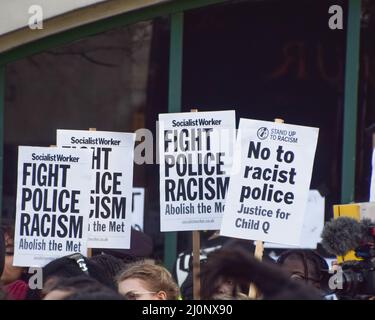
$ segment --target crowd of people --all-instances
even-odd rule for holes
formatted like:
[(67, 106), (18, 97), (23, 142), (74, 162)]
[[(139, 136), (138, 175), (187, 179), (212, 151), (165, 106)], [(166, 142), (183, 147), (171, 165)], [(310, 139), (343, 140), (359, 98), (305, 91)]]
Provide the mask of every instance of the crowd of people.
[[(117, 251), (95, 250), (91, 257), (85, 257), (78, 253), (53, 260), (42, 268), (42, 280), (38, 278), (26, 268), (13, 266), (14, 242), (13, 223), (3, 223), (0, 236), (2, 243), (1, 264), (0, 299), (17, 300), (176, 300), (193, 300), (193, 278), (191, 266), (180, 285), (174, 272), (169, 272), (160, 262), (142, 254), (136, 255)], [(252, 249), (248, 241), (233, 241), (209, 253), (208, 257), (201, 260), (200, 277), (201, 287), (200, 298), (206, 300), (238, 300), (249, 299), (249, 287), (251, 283), (255, 285), (258, 291), (257, 299), (323, 299), (326, 294), (321, 284), (324, 272), (329, 268), (325, 259), (312, 250), (286, 250), (274, 260), (266, 256), (263, 262), (254, 258)]]

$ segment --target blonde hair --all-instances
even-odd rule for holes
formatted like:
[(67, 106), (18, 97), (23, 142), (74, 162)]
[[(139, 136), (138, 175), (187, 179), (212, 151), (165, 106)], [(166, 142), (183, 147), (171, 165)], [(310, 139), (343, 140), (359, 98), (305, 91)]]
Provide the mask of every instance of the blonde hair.
[(148, 263), (142, 263), (133, 265), (125, 270), (126, 271), (121, 272), (117, 278), (117, 284), (127, 279), (138, 279), (143, 280), (146, 284), (149, 290), (155, 292), (164, 291), (167, 296), (167, 300), (177, 300), (179, 296), (179, 289), (176, 283), (173, 279), (172, 276), (168, 270), (162, 266)]

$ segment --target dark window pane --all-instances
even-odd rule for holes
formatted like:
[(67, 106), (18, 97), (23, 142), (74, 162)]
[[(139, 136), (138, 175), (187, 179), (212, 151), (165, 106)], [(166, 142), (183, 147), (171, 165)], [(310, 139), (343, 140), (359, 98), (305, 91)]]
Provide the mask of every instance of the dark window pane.
[[(318, 127), (320, 131), (311, 188), (320, 190), (326, 197), (326, 216), (332, 216), (332, 204), (340, 202), (341, 180), (343, 85), (345, 54), (345, 31), (331, 31), (328, 26), (328, 10), (330, 3), (325, 0), (283, 1), (233, 1), (233, 3), (208, 7), (188, 12), (185, 17), (183, 84), (183, 107), (186, 112), (193, 106), (202, 110), (211, 110), (236, 109), (237, 119), (241, 117), (272, 121), (276, 118), (283, 118), (287, 123)], [(344, 5), (342, 0), (334, 3)]]

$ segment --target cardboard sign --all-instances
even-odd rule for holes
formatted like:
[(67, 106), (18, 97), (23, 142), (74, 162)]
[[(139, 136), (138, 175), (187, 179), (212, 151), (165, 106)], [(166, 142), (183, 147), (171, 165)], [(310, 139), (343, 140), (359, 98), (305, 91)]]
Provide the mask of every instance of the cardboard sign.
[(241, 119), (236, 143), (233, 167), (221, 230), (221, 235), (252, 240), (257, 240), (290, 245), (299, 245), (301, 232), (306, 208), (319, 129), (272, 122), (245, 119)]
[(375, 222), (375, 203), (373, 202), (369, 202), (367, 203), (359, 203), (360, 211), (360, 219), (369, 219), (374, 222)]
[(323, 230), (324, 225), (325, 205), (325, 198), (321, 196), (318, 190), (309, 190), (308, 201), (306, 209), (305, 218), (302, 229), (300, 244), (298, 247), (294, 246), (281, 245), (270, 243), (265, 243), (264, 246), (266, 248), (286, 248), (291, 249), (295, 248), (306, 249), (317, 249), (317, 244), (321, 242), (321, 234)]
[(159, 145), (160, 167), (160, 193), (161, 231), (218, 230), (222, 219), (225, 198), (229, 182), (229, 176), (232, 163), (235, 134), (235, 111), (220, 111), (218, 112), (203, 112), (164, 114), (159, 114)]
[(132, 205), (132, 227), (136, 230), (143, 232), (144, 230), (144, 205), (145, 189), (143, 188), (133, 188)]
[(86, 243), (87, 239), (89, 196), (87, 186), (92, 183), (91, 166), (92, 150), (80, 150), (39, 147), (20, 147), (18, 157), (18, 171), (14, 260), (14, 266), (33, 267), (42, 267), (49, 262), (60, 257), (78, 252), (86, 256), (87, 250)]
[(135, 135), (131, 133), (124, 133), (93, 131), (74, 130), (57, 130), (57, 145), (62, 147), (79, 148), (90, 148), (94, 150), (92, 160), (92, 173), (94, 176), (94, 182), (87, 186), (91, 193), (90, 200), (88, 242), (88, 248), (108, 248), (125, 249), (130, 247), (131, 213), (133, 178), (133, 163)]

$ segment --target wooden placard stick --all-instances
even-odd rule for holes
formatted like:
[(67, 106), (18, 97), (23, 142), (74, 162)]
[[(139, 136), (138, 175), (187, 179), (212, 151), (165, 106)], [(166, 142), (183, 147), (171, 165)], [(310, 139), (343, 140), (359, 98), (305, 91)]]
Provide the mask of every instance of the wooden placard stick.
[[(193, 253), (193, 296), (194, 300), (200, 300), (201, 283), (200, 282), (200, 231), (192, 231)], [(198, 109), (192, 109), (189, 111), (194, 112), (198, 112)]]
[[(264, 249), (264, 245), (263, 241), (256, 241), (256, 246), (255, 248), (254, 257), (260, 261), (262, 261)], [(250, 285), (249, 291), (249, 295), (248, 296), (252, 299), (256, 299), (258, 296), (259, 298), (259, 293), (256, 287), (252, 282)], [(277, 118), (273, 121), (276, 123), (284, 123), (284, 120), (279, 118)]]
[(200, 231), (193, 231), (192, 235), (193, 237), (193, 294), (194, 300), (200, 300), (200, 292), (201, 288), (200, 277)]
[[(256, 245), (254, 255), (254, 257), (260, 261), (262, 261), (263, 256), (264, 246), (263, 241), (256, 241)], [(259, 295), (259, 293), (254, 283), (250, 283), (249, 294), (248, 293), (249, 298), (254, 299), (256, 299)]]
[[(92, 248), (87, 248), (87, 258), (91, 258), (92, 256)], [(89, 128), (89, 131), (96, 131), (96, 128)]]

